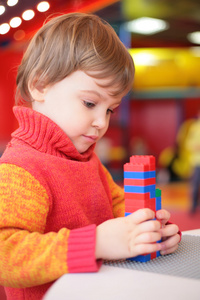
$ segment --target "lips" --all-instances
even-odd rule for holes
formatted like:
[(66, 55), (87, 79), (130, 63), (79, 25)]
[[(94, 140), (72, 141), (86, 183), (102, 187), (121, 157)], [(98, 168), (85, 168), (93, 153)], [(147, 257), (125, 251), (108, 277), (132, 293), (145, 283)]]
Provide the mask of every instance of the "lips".
[(92, 142), (96, 142), (98, 138), (98, 136), (94, 135), (84, 135), (82, 136), (88, 140), (88, 141)]

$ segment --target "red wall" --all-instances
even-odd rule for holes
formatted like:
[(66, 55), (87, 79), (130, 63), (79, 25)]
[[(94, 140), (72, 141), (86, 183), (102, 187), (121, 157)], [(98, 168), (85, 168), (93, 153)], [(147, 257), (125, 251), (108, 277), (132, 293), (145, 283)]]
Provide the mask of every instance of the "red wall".
[(22, 54), (15, 52), (7, 52), (2, 51), (0, 54), (0, 145), (8, 140), (9, 140), (11, 132), (12, 132), (16, 125), (15, 122), (12, 111), (12, 108), (14, 104), (15, 90), (15, 82), (17, 67), (21, 59)]
[(175, 140), (178, 126), (179, 112), (177, 103), (173, 100), (145, 100), (141, 101), (131, 101), (131, 111), (130, 120), (131, 136), (138, 136), (143, 138), (152, 154), (157, 156), (161, 150), (170, 145), (173, 145)]

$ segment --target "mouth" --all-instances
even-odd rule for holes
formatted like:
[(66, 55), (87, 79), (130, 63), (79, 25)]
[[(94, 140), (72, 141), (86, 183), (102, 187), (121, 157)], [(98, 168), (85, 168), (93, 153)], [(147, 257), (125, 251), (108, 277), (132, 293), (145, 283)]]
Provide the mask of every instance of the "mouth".
[(84, 138), (90, 142), (94, 143), (95, 142), (97, 141), (98, 137), (99, 136), (93, 135), (83, 135)]

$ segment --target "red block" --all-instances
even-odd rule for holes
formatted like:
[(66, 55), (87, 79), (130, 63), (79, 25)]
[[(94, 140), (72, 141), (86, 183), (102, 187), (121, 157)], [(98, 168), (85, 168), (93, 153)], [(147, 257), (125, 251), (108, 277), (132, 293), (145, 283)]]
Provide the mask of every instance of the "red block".
[(137, 205), (138, 203), (144, 205), (142, 204), (147, 205), (148, 205), (149, 202), (153, 200), (155, 201), (154, 199), (156, 198), (152, 199), (144, 199), (140, 200), (136, 199), (125, 199), (125, 205), (132, 206), (130, 205), (135, 205), (135, 204)]
[(135, 212), (140, 209), (142, 209), (142, 207), (136, 207), (126, 208), (125, 206), (125, 212), (127, 213), (131, 213)]
[(129, 185), (140, 186), (144, 186), (156, 184), (156, 180), (155, 178), (139, 179), (134, 179), (124, 178), (124, 185)]
[(147, 165), (151, 168), (148, 170), (155, 170), (155, 157), (151, 155), (134, 155), (130, 157), (130, 163), (135, 164), (142, 164)]
[(156, 252), (152, 252), (154, 253), (151, 253), (151, 259), (153, 259), (157, 257), (157, 253)]
[(150, 194), (149, 192), (147, 193), (131, 193), (125, 192), (125, 196), (124, 194), (125, 199), (134, 199), (139, 200), (152, 199), (150, 198)]
[(126, 163), (124, 166), (124, 171), (135, 172), (143, 172), (150, 171), (149, 166), (147, 165), (142, 164), (138, 164)]
[(139, 209), (146, 208), (148, 208), (154, 211), (155, 211), (155, 203), (149, 202), (148, 204), (144, 203), (140, 203), (139, 200), (137, 203), (132, 205), (127, 205), (125, 202), (125, 212), (129, 212), (128, 213), (135, 211)]

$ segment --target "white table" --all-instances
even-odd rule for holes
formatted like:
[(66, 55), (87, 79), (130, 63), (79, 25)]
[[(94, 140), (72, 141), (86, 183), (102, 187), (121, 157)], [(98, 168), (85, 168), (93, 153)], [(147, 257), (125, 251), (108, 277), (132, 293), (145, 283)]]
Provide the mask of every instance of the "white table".
[[(98, 273), (67, 274), (58, 279), (49, 290), (43, 300), (81, 300), (79, 299), (88, 300), (122, 300), (126, 299), (143, 300), (200, 300), (200, 281), (198, 280), (153, 273), (142, 271), (133, 270), (103, 265)], [(196, 230), (183, 232), (183, 234), (196, 235), (200, 235), (200, 229)]]

